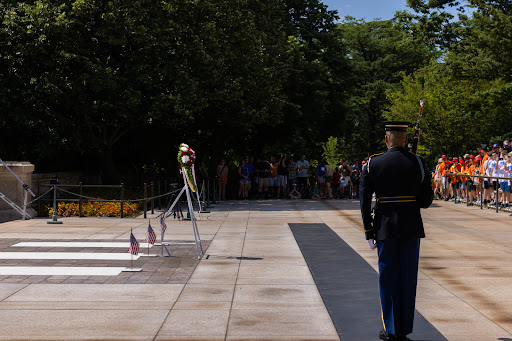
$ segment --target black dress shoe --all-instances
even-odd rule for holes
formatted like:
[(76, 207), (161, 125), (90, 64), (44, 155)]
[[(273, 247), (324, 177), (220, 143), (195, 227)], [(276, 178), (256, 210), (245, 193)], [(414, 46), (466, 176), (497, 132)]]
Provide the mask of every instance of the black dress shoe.
[(383, 330), (381, 330), (379, 334), (379, 338), (382, 340), (387, 341), (396, 341), (400, 340), (398, 337), (393, 334), (390, 334)]
[(407, 337), (407, 335), (402, 334), (398, 334), (397, 336), (397, 340), (402, 341), (412, 341), (411, 339)]

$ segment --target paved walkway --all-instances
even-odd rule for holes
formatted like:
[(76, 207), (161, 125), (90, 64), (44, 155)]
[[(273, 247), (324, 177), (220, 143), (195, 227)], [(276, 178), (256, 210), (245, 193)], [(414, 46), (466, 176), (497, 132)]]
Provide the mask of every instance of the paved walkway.
[[(309, 223), (307, 224), (289, 224), (304, 257), (313, 276), (318, 289), (333, 321), (341, 340), (374, 340), (382, 328), (382, 325), (374, 323), (381, 320), (381, 310), (378, 283), (378, 273), (330, 228), (324, 223)], [(440, 333), (417, 312), (414, 317), (414, 330), (409, 338), (416, 340), (447, 341)]]
[[(197, 262), (190, 244), (171, 248), (175, 258), (140, 258), (134, 261), (134, 266), (142, 266), (145, 271), (138, 273), (122, 273), (117, 276), (36, 276), (0, 275), (0, 340), (320, 340), (339, 340), (338, 334), (288, 223), (325, 223), (376, 270), (376, 252), (369, 250), (361, 232), (361, 221), (357, 201), (301, 201), (224, 202), (218, 205), (198, 223), (208, 258)], [(422, 241), (417, 309), (447, 340), (512, 340), (512, 256), (509, 247), (512, 241), (512, 228), (509, 215), (436, 201), (436, 206), (424, 211), (427, 239)], [(122, 248), (84, 247), (12, 247), (19, 242), (49, 241), (102, 242), (128, 241), (131, 227), (139, 241), (144, 238), (148, 222), (142, 219), (65, 218), (62, 225), (47, 225), (45, 220), (20, 221), (0, 224), (0, 252), (24, 252), (123, 253)], [(118, 260), (64, 259), (5, 259), (0, 261), (0, 267), (109, 267), (129, 266), (129, 261)], [(193, 236), (190, 222), (167, 220), (166, 240), (191, 240)], [(152, 247), (150, 253), (159, 253), (159, 247)], [(157, 233), (159, 229), (155, 218), (153, 227)]]

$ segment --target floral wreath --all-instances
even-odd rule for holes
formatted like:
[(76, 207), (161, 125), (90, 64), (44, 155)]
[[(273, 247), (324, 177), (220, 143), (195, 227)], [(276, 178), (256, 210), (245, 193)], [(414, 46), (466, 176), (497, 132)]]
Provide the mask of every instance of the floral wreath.
[(181, 143), (180, 145), (177, 159), (181, 166), (183, 171), (184, 171), (189, 185), (193, 192), (197, 192), (197, 190), (192, 171), (192, 166), (194, 165), (196, 157), (195, 158), (195, 153), (187, 144)]

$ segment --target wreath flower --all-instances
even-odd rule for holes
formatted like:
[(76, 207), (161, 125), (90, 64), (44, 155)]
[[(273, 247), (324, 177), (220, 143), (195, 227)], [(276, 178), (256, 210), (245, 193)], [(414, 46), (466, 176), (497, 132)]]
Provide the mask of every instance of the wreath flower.
[(192, 171), (192, 167), (196, 160), (195, 153), (187, 144), (180, 144), (177, 159), (181, 166), (183, 171), (185, 172), (185, 176), (190, 187), (193, 192), (197, 192), (197, 189)]

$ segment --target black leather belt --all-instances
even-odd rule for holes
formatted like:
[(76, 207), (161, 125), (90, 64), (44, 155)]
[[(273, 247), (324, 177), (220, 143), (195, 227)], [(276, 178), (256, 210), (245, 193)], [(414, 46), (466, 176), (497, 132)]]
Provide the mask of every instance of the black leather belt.
[(392, 196), (390, 197), (381, 197), (377, 199), (377, 202), (380, 204), (397, 203), (412, 202), (416, 202), (416, 196)]

